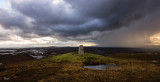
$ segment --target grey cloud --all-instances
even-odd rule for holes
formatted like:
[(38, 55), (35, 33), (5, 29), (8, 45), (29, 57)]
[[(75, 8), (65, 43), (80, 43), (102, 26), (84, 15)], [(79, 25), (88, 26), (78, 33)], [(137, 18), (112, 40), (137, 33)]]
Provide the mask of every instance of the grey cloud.
[[(88, 0), (64, 0), (64, 3), (61, 3), (57, 5), (53, 5), (52, 2), (54, 0), (38, 0), (40, 1), (32, 0), (22, 0), (19, 2), (16, 0), (11, 0), (11, 3), (13, 11), (17, 12), (19, 14), (12, 13), (5, 10), (0, 9), (0, 24), (4, 27), (9, 29), (12, 27), (17, 28), (22, 30), (22, 32), (21, 36), (26, 37), (33, 37), (28, 35), (32, 33), (36, 34), (39, 36), (61, 36), (61, 38), (69, 39), (82, 40), (90, 39), (96, 41), (97, 37), (102, 37), (100, 36), (102, 35), (106, 36), (105, 35), (109, 38), (111, 38), (112, 34), (102, 34), (107, 31), (109, 31), (113, 32), (121, 29), (125, 27), (130, 27), (135, 23), (137, 23), (137, 21), (141, 20), (147, 16), (152, 14), (160, 9), (160, 0)], [(27, 25), (26, 21), (27, 17), (28, 17), (34, 20), (30, 22), (33, 26)], [(142, 29), (147, 31), (153, 29), (149, 26), (146, 30), (144, 26), (142, 27), (138, 27), (139, 29), (143, 28)], [(95, 35), (96, 37), (92, 37), (91, 33), (93, 32), (96, 31), (100, 33), (100, 34)], [(157, 33), (154, 29), (153, 31), (148, 33), (152, 34)], [(87, 38), (83, 38), (80, 36), (88, 36)], [(101, 40), (107, 38), (107, 37), (104, 37), (99, 40)], [(123, 30), (119, 33), (123, 35)], [(96, 43), (101, 44), (101, 41)], [(155, 29), (158, 27), (154, 27)], [(126, 31), (130, 31), (132, 30), (128, 30)], [(142, 22), (144, 21), (139, 21)], [(121, 38), (116, 38), (119, 39)]]
[[(81, 22), (82, 22), (78, 16), (80, 16), (77, 13), (71, 13), (75, 10), (67, 11), (67, 9), (71, 9), (70, 5), (65, 5), (67, 4), (62, 3), (58, 5), (54, 5), (52, 4), (52, 0), (43, 0), (36, 2), (38, 1), (28, 0), (27, 1), (17, 2), (12, 1), (12, 8), (16, 9), (17, 10), (23, 14), (28, 16), (31, 17), (37, 21), (35, 23), (46, 25), (51, 24), (51, 25), (64, 24), (68, 24), (72, 23), (72, 24), (76, 23), (77, 24)], [(75, 15), (76, 14), (76, 17)]]
[(125, 47), (144, 47), (148, 44), (152, 44), (151, 40), (150, 42), (150, 37), (155, 34), (160, 33), (159, 20), (160, 22), (160, 10), (155, 12), (154, 12), (151, 14), (147, 16), (142, 19), (137, 21), (128, 28), (121, 28), (121, 29), (109, 32), (105, 32), (105, 33), (102, 37), (98, 37), (97, 42), (99, 45), (100, 46), (104, 46)]
[[(90, 1), (82, 0), (63, 0), (65, 1), (67, 5), (63, 4), (64, 3), (57, 5), (59, 6), (55, 6), (52, 4), (52, 0), (45, 0), (37, 1), (30, 0), (26, 1), (22, 1), (17, 3), (17, 2), (12, 1), (12, 7), (17, 10), (23, 14), (28, 16), (34, 19), (35, 21), (35, 27), (33, 27), (35, 32), (36, 33), (40, 35), (51, 35), (57, 32), (62, 36), (77, 36), (81, 34), (87, 34), (93, 31), (100, 31), (111, 30), (123, 27), (124, 26), (128, 25), (136, 20), (140, 19), (141, 18), (155, 10), (160, 6), (159, 4), (160, 2), (159, 0), (140, 0), (142, 1), (136, 0), (94, 0)], [(66, 7), (70, 10), (71, 15), (66, 11)], [(100, 21), (95, 21), (98, 20)]]
[(23, 27), (25, 25), (24, 18), (25, 17), (18, 15), (17, 17), (17, 14), (13, 13), (9, 13), (8, 11), (1, 9), (0, 10), (1, 14), (0, 12), (0, 25), (1, 23), (4, 27), (8, 28), (15, 27), (13, 26), (18, 27)]

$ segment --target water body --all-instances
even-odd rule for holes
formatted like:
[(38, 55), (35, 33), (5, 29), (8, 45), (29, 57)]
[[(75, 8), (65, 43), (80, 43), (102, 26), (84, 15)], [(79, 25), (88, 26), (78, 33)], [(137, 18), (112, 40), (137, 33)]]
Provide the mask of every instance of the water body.
[(106, 68), (110, 68), (108, 67), (113, 68), (119, 68), (121, 66), (117, 65), (108, 64), (106, 65), (94, 65), (84, 66), (84, 68), (88, 68), (98, 70), (106, 70)]
[(14, 52), (18, 50), (16, 50), (0, 50), (0, 52)]
[(156, 60), (154, 60), (150, 62), (154, 63), (158, 63), (160, 62)]
[(37, 56), (29, 55), (32, 57), (36, 59), (41, 59), (45, 57), (46, 56)]
[(0, 65), (3, 65), (3, 63), (0, 63)]
[(5, 69), (0, 69), (0, 72), (5, 72), (7, 70)]
[(15, 51), (18, 51), (16, 50), (0, 50), (0, 55), (9, 55), (12, 54), (10, 55), (14, 54)]
[(9, 80), (11, 79), (7, 77), (3, 77), (4, 80)]

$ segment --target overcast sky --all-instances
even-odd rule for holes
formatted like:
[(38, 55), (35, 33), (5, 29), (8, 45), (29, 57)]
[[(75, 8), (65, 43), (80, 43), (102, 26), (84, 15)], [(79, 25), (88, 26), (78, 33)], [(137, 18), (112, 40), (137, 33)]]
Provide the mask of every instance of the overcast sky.
[(5, 47), (32, 47), (55, 46), (76, 46), (80, 44), (87, 46), (92, 46), (115, 47), (142, 47), (146, 45), (160, 45), (160, 0), (37, 0), (0, 0), (0, 47), (4, 48)]

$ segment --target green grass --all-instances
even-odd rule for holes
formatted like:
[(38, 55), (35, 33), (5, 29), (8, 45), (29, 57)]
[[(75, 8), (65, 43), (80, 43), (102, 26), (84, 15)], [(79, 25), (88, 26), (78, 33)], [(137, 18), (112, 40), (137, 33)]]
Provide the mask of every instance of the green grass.
[(50, 61), (54, 62), (52, 61), (57, 62), (77, 62), (82, 63), (86, 65), (87, 64), (91, 65), (92, 64), (103, 64), (110, 63), (116, 61), (117, 61), (117, 59), (103, 56), (89, 53), (85, 53), (84, 55), (78, 55), (77, 53), (71, 52), (73, 53), (68, 53), (61, 55), (56, 56), (44, 59), (46, 61)]
[(53, 57), (53, 60), (57, 62), (67, 62), (65, 61), (72, 62), (83, 62), (84, 60), (84, 58), (82, 56), (78, 55), (75, 53), (67, 53), (65, 54)]

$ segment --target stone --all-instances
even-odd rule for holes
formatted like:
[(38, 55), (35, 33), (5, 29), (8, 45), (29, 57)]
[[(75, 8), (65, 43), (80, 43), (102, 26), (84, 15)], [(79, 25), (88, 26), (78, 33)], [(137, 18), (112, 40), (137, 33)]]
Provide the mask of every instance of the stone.
[(0, 63), (0, 65), (3, 65), (3, 63)]
[(79, 55), (83, 55), (84, 53), (83, 45), (79, 45), (78, 55), (79, 53)]

